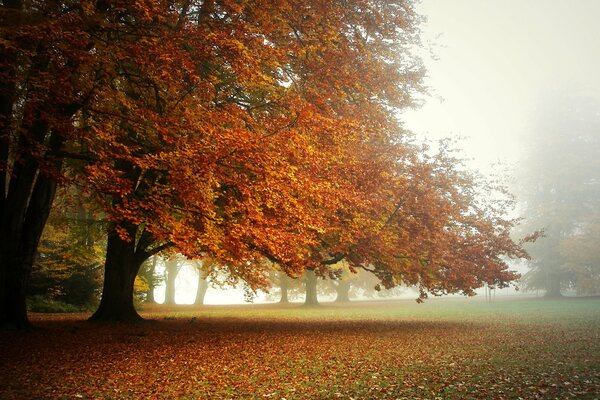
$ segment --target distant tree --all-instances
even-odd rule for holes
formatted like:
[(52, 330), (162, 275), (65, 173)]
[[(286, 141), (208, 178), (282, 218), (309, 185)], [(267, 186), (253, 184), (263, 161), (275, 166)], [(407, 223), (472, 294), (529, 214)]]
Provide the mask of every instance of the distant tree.
[(105, 224), (93, 210), (93, 206), (85, 196), (75, 188), (61, 188), (59, 196), (59, 200), (49, 217), (49, 221), (42, 235), (41, 240), (28, 287), (28, 294), (43, 296), (77, 306), (90, 306), (97, 303), (102, 276), (101, 268), (105, 246), (104, 228)]
[(282, 304), (288, 304), (289, 302), (289, 291), (290, 279), (286, 273), (284, 272), (278, 271), (280, 272), (277, 272), (279, 279), (280, 294), (280, 298), (279, 303)]
[(527, 140), (526, 152), (518, 173), (519, 186), (517, 190), (524, 210), (525, 220), (523, 229), (544, 229), (546, 236), (527, 248), (531, 255), (530, 271), (522, 277), (526, 288), (545, 290), (546, 296), (554, 297), (561, 296), (562, 290), (572, 287), (583, 293), (597, 292), (600, 288), (591, 282), (597, 282), (600, 265), (596, 261), (599, 251), (589, 243), (597, 236), (596, 222), (600, 211), (600, 116), (598, 112), (600, 104), (596, 99), (553, 93), (540, 108), (536, 122)]
[(600, 249), (597, 247), (600, 242), (600, 220), (597, 215), (581, 224), (577, 232), (563, 239), (560, 244), (560, 254), (565, 263), (563, 267), (565, 271), (569, 273), (569, 277), (571, 282), (578, 294), (585, 295), (591, 295), (600, 293)]
[(287, 273), (278, 268), (277, 264), (272, 264), (274, 268), (269, 274), (269, 278), (271, 285), (265, 291), (267, 300), (276, 301), (281, 304), (287, 304), (302, 297), (305, 292), (305, 285), (301, 277), (294, 278), (289, 276)]
[(165, 295), (164, 304), (168, 304), (172, 305), (176, 304), (175, 296), (176, 294), (176, 279), (179, 272), (184, 265), (185, 259), (180, 255), (174, 254), (170, 254), (164, 258), (164, 263), (165, 267), (164, 272), (165, 277), (164, 278), (166, 284), (165, 287)]
[(202, 261), (197, 260), (194, 261), (198, 278), (197, 289), (195, 298), (194, 303), (196, 305), (204, 305), (205, 297), (209, 287), (208, 279), (208, 272), (203, 269), (203, 265)]
[(154, 290), (164, 278), (158, 274), (157, 275), (156, 268), (158, 264), (159, 255), (154, 255), (143, 263), (138, 274), (138, 276), (144, 280), (148, 286), (148, 290), (145, 295), (144, 302), (152, 304), (157, 302), (154, 297)]
[(310, 306), (319, 305), (318, 296), (318, 277), (313, 269), (306, 269), (304, 274), (305, 290), (305, 300), (304, 304)]

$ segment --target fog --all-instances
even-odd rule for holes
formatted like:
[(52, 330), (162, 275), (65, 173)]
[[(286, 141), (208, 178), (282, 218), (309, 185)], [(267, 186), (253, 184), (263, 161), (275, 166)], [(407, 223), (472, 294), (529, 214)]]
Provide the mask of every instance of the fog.
[[(550, 131), (552, 126), (560, 126), (551, 135), (568, 135), (573, 133), (568, 125), (578, 119), (597, 119), (593, 108), (600, 103), (600, 25), (596, 22), (600, 11), (600, 2), (593, 0), (570, 2), (554, 0), (515, 0), (493, 1), (469, 0), (423, 0), (418, 9), (428, 19), (422, 29), (423, 48), (421, 53), (427, 72), (428, 95), (421, 97), (421, 107), (403, 112), (401, 119), (405, 127), (414, 132), (418, 140), (436, 140), (446, 137), (460, 138), (458, 144), (469, 167), (484, 174), (498, 173), (499, 169), (508, 171), (507, 181), (522, 206), (516, 211), (521, 214), (534, 213), (522, 205), (529, 201), (522, 186), (515, 185), (514, 181), (536, 181), (536, 176), (529, 176), (532, 159), (542, 157), (535, 149), (543, 139), (543, 130)], [(190, 303), (194, 301), (197, 278), (194, 268), (183, 268), (177, 279), (177, 303)], [(245, 302), (242, 288), (221, 289), (212, 287), (207, 292), (205, 304), (232, 304)], [(520, 233), (540, 229), (548, 229), (549, 220), (543, 215), (526, 221)], [(581, 221), (596, 217), (564, 214), (570, 225), (581, 225)], [(588, 142), (597, 143), (598, 134), (593, 133), (594, 122), (588, 121), (592, 131), (585, 134)], [(161, 302), (164, 297), (164, 284), (155, 289), (156, 300)], [(259, 303), (274, 300), (260, 292), (254, 300)], [(512, 266), (524, 274), (531, 266), (521, 263)], [(514, 295), (514, 289), (498, 291), (501, 295)], [(599, 178), (592, 173), (586, 175), (587, 183)], [(408, 290), (401, 297), (414, 297), (415, 293)], [(552, 243), (552, 238), (541, 240), (542, 245)], [(321, 300), (332, 300), (335, 296), (321, 296)], [(571, 154), (572, 159), (579, 158), (577, 154)], [(485, 288), (477, 292), (483, 296)], [(540, 252), (531, 248), (534, 255)]]
[(550, 0), (526, 1), (424, 0), (420, 8), (428, 20), (423, 31), (425, 50), (423, 56), (428, 72), (427, 84), (430, 88), (430, 96), (424, 99), (422, 108), (406, 112), (403, 118), (407, 128), (422, 138), (434, 140), (447, 136), (459, 137), (463, 155), (472, 168), (487, 175), (504, 171), (506, 182), (518, 200), (517, 214), (525, 218), (519, 233), (523, 234), (543, 228), (546, 236), (528, 249), (534, 259), (528, 264), (513, 265), (524, 275), (522, 284), (531, 289), (546, 289), (546, 294), (560, 295), (560, 291), (571, 290), (574, 294), (598, 293), (598, 253), (588, 242), (597, 240), (599, 166), (596, 160), (600, 158), (600, 78), (598, 74), (600, 67), (600, 26), (595, 18), (600, 14), (600, 2), (589, 0), (573, 2)]
[(600, 50), (600, 26), (596, 19), (600, 12), (600, 2), (589, 0), (572, 2), (552, 0), (533, 0), (524, 2), (518, 0), (496, 1), (461, 0), (452, 1), (436, 0), (423, 0), (421, 10), (428, 20), (423, 29), (423, 39), (426, 49), (423, 56), (428, 72), (427, 82), (431, 95), (425, 99), (423, 107), (404, 113), (405, 126), (419, 135), (435, 139), (451, 135), (465, 137), (463, 142), (465, 157), (473, 159), (471, 164), (488, 172), (496, 162), (516, 163), (522, 155), (523, 138), (533, 126), (532, 116), (551, 93), (579, 94), (598, 97), (600, 92)]

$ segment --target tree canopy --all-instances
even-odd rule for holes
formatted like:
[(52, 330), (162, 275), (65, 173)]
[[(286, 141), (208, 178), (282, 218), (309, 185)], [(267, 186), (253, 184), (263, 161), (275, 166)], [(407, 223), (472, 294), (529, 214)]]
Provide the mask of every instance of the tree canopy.
[[(305, 269), (320, 271), (345, 257), (352, 267), (370, 269), (388, 287), (403, 283), (420, 286), (422, 294), (457, 292), (470, 293), (483, 282), (502, 285), (515, 278), (501, 256), (522, 257), (526, 253), (507, 235), (515, 222), (503, 219), (504, 208), (479, 204), (474, 181), (445, 149), (433, 157), (428, 150), (412, 144), (396, 119), (398, 111), (413, 104), (413, 94), (422, 90), (423, 67), (413, 51), (419, 43), (419, 17), (410, 1), (365, 0), (135, 1), (23, 1), (2, 2), (2, 90), (0, 105), (2, 188), (2, 245), (0, 263), (0, 315), (3, 322), (27, 324), (22, 292), (58, 183), (78, 184), (95, 197), (109, 220), (103, 296), (94, 319), (136, 319), (132, 301), (133, 285), (142, 262), (167, 247), (194, 259), (210, 256), (255, 287), (263, 286), (265, 274), (257, 267), (265, 257), (278, 263), (287, 274), (298, 277)], [(81, 166), (68, 180), (64, 173), (64, 159), (78, 160)]]

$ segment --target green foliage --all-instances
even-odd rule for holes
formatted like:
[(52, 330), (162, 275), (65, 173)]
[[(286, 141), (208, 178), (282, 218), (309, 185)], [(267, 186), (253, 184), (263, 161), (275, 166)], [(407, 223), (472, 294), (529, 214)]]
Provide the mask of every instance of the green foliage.
[(42, 313), (69, 313), (82, 311), (86, 311), (90, 310), (93, 306), (87, 307), (80, 307), (57, 300), (51, 298), (47, 296), (39, 295), (28, 296), (27, 302), (27, 306), (29, 311)]
[(97, 303), (102, 280), (102, 265), (104, 257), (104, 226), (90, 210), (85, 208), (79, 193), (69, 193), (67, 189), (63, 189), (50, 217), (42, 236), (38, 250), (28, 289), (28, 296), (42, 295), (53, 300), (81, 307)]
[[(154, 303), (155, 302), (153, 292), (154, 294), (154, 288), (160, 285), (160, 284), (164, 279), (164, 275), (157, 273), (156, 268), (159, 256), (155, 255), (148, 259), (142, 264), (138, 273), (138, 278), (142, 279), (145, 282), (146, 288), (145, 292), (139, 293), (136, 297), (135, 301)], [(133, 288), (139, 291), (139, 286), (137, 289)]]

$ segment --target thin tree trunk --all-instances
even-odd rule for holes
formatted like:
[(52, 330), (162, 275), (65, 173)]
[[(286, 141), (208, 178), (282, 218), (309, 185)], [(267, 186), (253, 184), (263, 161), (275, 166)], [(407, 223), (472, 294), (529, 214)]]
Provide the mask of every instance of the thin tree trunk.
[(156, 269), (157, 262), (158, 256), (156, 255), (155, 254), (152, 258), (152, 265), (150, 273), (151, 278), (148, 283), (149, 285), (149, 289), (147, 293), (145, 302), (151, 304), (156, 304), (156, 300), (154, 296), (154, 291), (155, 287), (154, 278), (153, 279)]
[(314, 271), (309, 269), (305, 270), (306, 282), (306, 292), (305, 305), (319, 305), (317, 294), (317, 277)]

